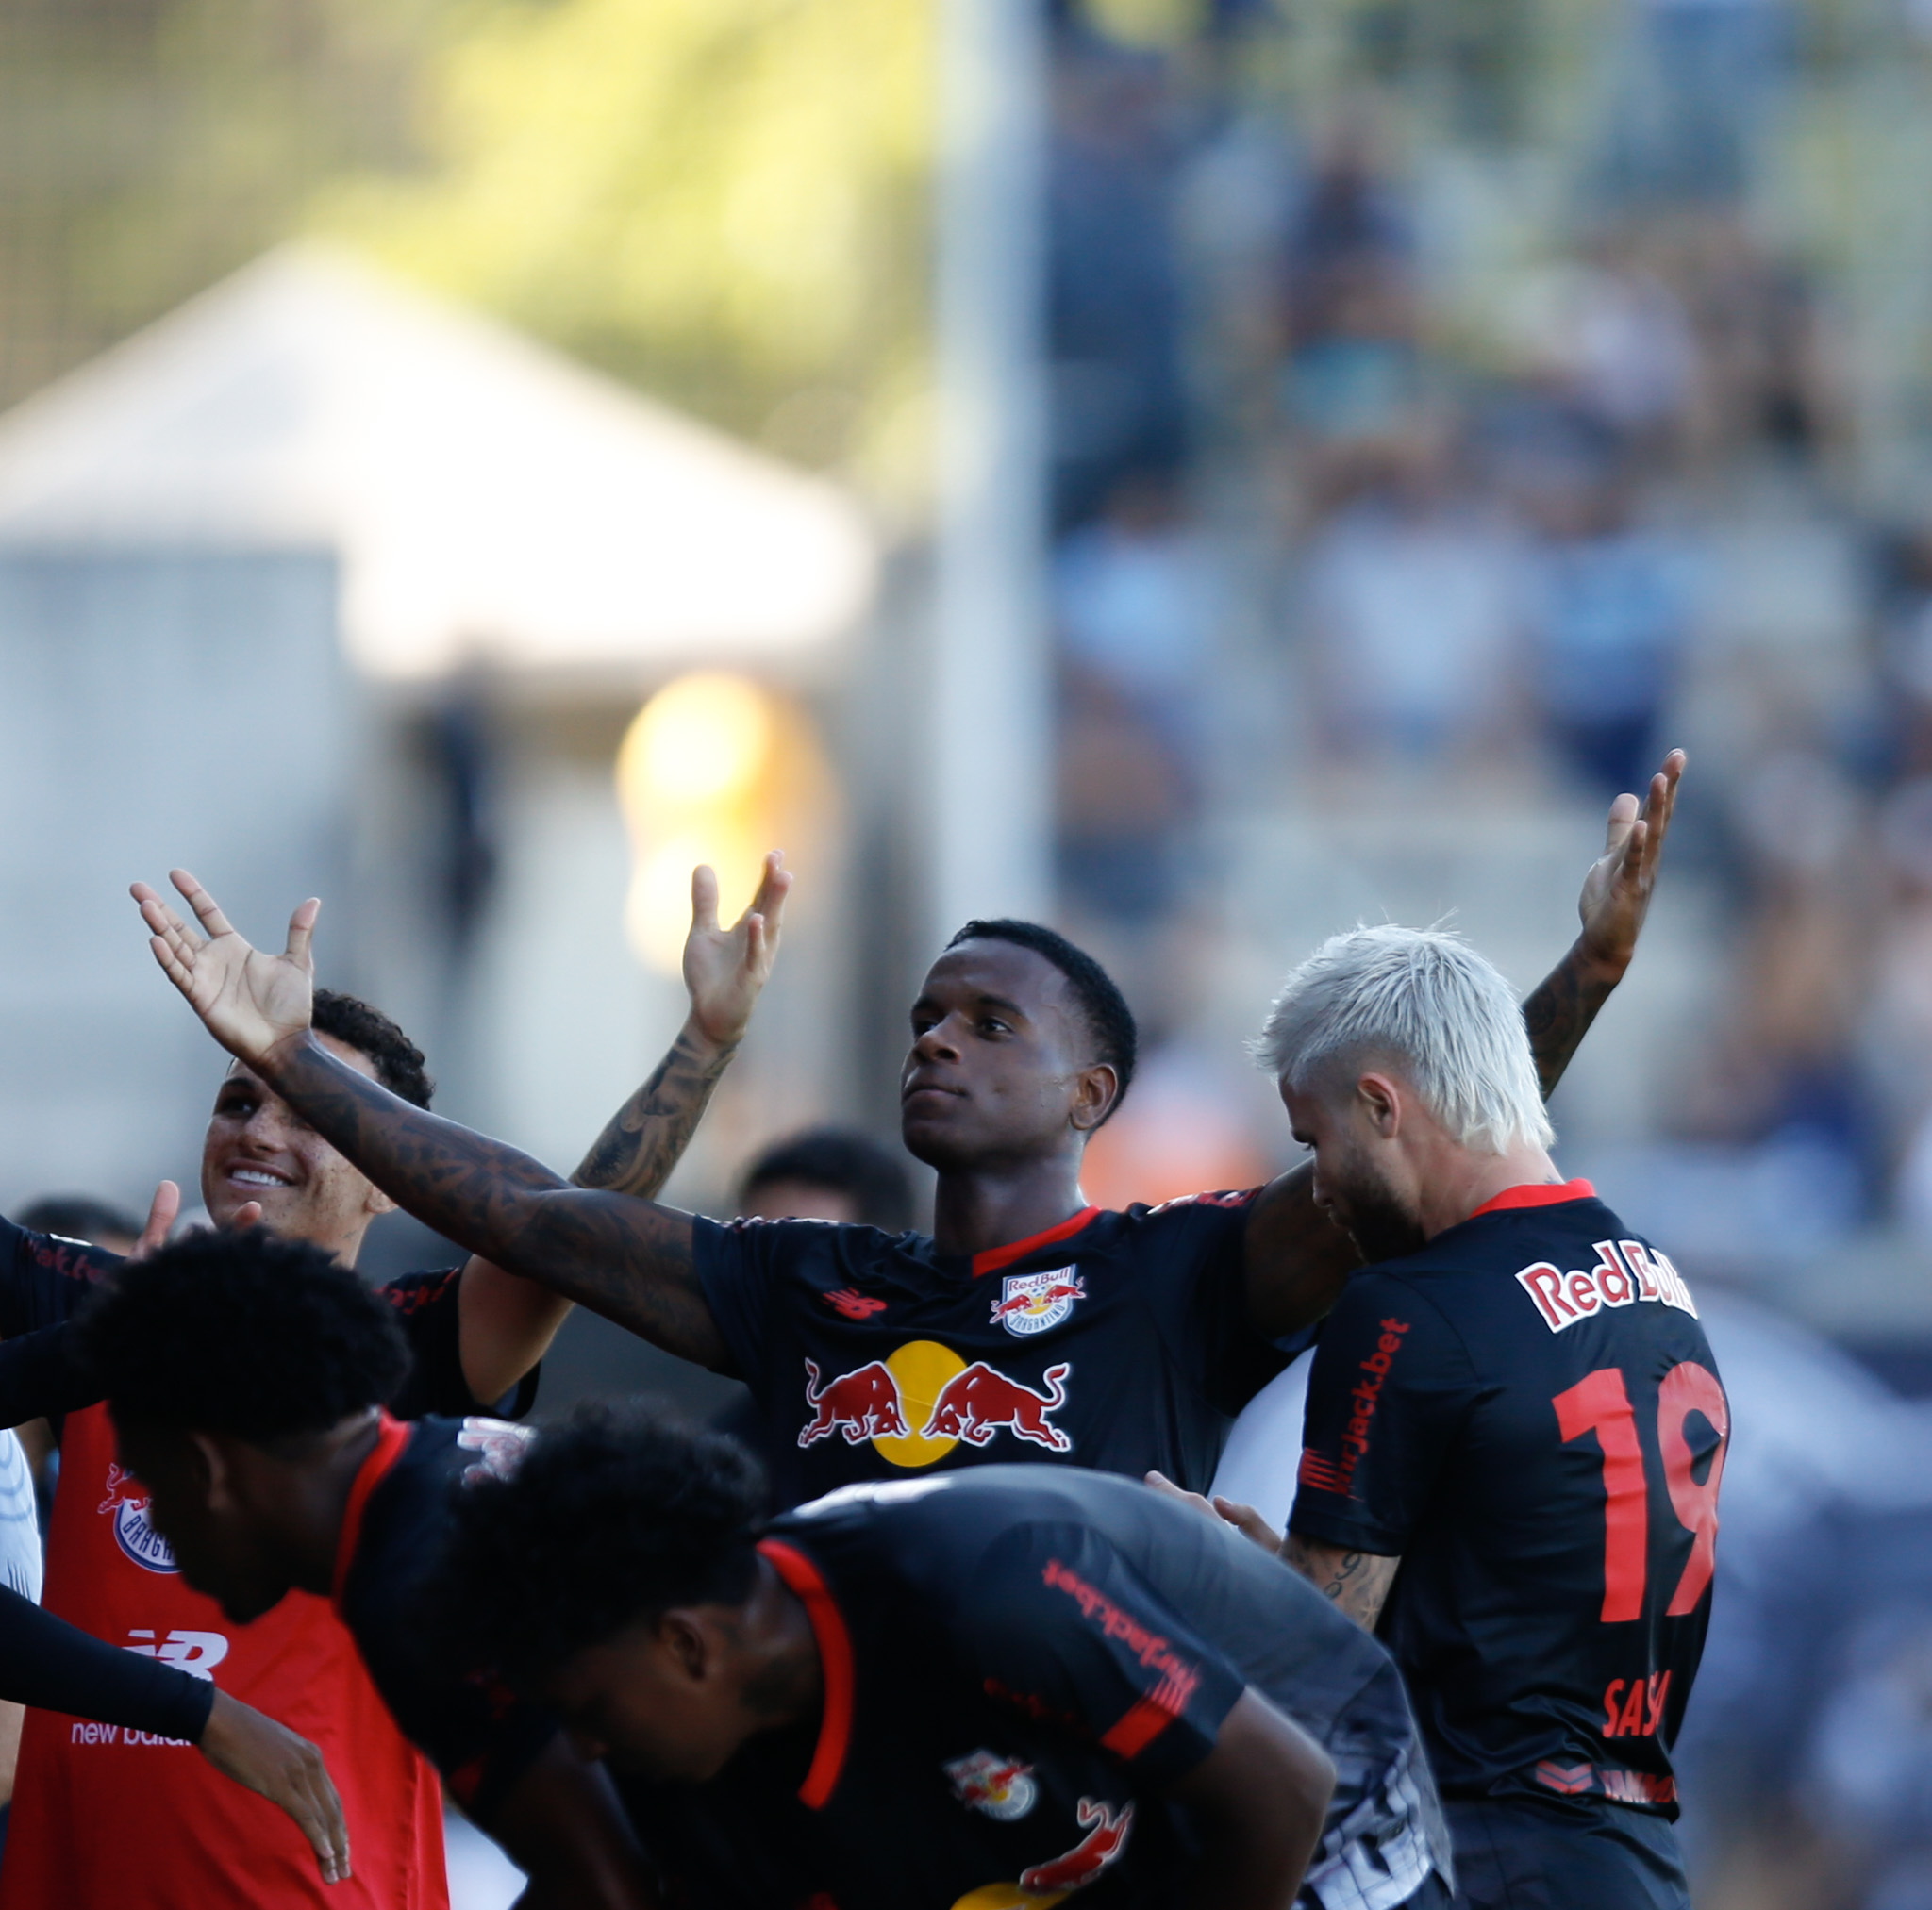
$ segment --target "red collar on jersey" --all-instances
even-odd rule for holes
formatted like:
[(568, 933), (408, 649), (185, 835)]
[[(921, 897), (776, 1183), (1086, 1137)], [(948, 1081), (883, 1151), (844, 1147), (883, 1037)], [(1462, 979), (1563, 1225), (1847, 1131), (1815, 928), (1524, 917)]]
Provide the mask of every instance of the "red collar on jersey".
[(1594, 1186), (1588, 1180), (1579, 1178), (1558, 1184), (1521, 1184), (1506, 1189), (1476, 1208), (1469, 1218), (1504, 1210), (1538, 1207), (1595, 1197)]
[(1008, 1266), (1036, 1251), (1068, 1238), (1085, 1228), (1102, 1210), (1096, 1206), (1089, 1205), (1065, 1221), (1025, 1238), (977, 1254), (973, 1256), (972, 1269), (975, 1278)]
[(837, 1785), (849, 1749), (853, 1722), (855, 1673), (852, 1645), (843, 1616), (817, 1566), (798, 1549), (783, 1540), (768, 1538), (759, 1541), (756, 1550), (772, 1564), (783, 1582), (803, 1602), (818, 1645), (823, 1673), (824, 1695), (821, 1729), (811, 1764), (797, 1795), (808, 1808), (824, 1809)]
[(330, 1600), (340, 1613), (347, 1578), (358, 1547), (364, 1514), (369, 1497), (397, 1463), (409, 1441), (410, 1427), (383, 1410), (380, 1415), (377, 1441), (358, 1470), (347, 1502), (335, 1561)]

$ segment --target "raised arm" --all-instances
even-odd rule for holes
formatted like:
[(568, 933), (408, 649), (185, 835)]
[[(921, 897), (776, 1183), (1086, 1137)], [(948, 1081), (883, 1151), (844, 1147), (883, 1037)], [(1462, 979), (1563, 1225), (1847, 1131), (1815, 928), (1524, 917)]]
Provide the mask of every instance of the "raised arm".
[(571, 1177), (577, 1186), (656, 1198), (682, 1156), (719, 1081), (735, 1055), (776, 956), (785, 902), (792, 878), (777, 851), (767, 855), (759, 889), (737, 922), (727, 929), (718, 925), (718, 881), (709, 867), (697, 867), (692, 875), (692, 923), (683, 953), (683, 975), (691, 1000), (691, 1010), (669, 1054), (648, 1079), (613, 1116)]
[(1687, 755), (1681, 750), (1671, 750), (1641, 806), (1634, 795), (1620, 795), (1610, 806), (1605, 852), (1587, 874), (1578, 904), (1581, 932), (1562, 960), (1524, 1004), (1524, 1011), (1545, 1100), (1554, 1091), (1595, 1017), (1628, 971), (1649, 907)]
[(172, 875), (207, 934), (196, 934), (149, 886), (134, 886), (158, 961), (219, 1042), (257, 1071), (316, 1131), (405, 1209), (472, 1253), (590, 1307), (678, 1355), (716, 1368), (726, 1364), (726, 1353), (694, 1271), (691, 1216), (633, 1197), (574, 1188), (531, 1156), (406, 1103), (329, 1055), (310, 1037), (311, 938), (319, 903), (306, 901), (291, 918), (287, 950), (280, 957), (259, 954), (232, 929), (211, 896), (185, 871)]
[[(1564, 958), (1525, 1003), (1524, 1012), (1544, 1097), (1552, 1093), (1591, 1023), (1629, 967), (1646, 917), (1686, 756), (1682, 750), (1671, 751), (1641, 806), (1634, 795), (1620, 795), (1610, 806), (1605, 852), (1587, 873), (1579, 902), (1581, 932)], [(1352, 1240), (1314, 1205), (1312, 1164), (1306, 1161), (1268, 1185), (1251, 1208), (1244, 1240), (1250, 1317), (1266, 1337), (1278, 1338), (1310, 1326), (1329, 1311), (1359, 1257)]]
[[(655, 1199), (682, 1157), (714, 1090), (735, 1054), (775, 959), (785, 901), (792, 879), (777, 851), (767, 856), (758, 891), (735, 925), (721, 929), (717, 915), (718, 883), (712, 869), (700, 865), (692, 874), (692, 923), (684, 948), (683, 971), (691, 1010), (668, 1055), (609, 1121), (572, 1177), (575, 1185)], [(570, 1308), (570, 1298), (480, 1257), (473, 1257), (462, 1271), (458, 1313), (460, 1354), (466, 1385), (476, 1401), (492, 1402), (517, 1384), (545, 1354)]]

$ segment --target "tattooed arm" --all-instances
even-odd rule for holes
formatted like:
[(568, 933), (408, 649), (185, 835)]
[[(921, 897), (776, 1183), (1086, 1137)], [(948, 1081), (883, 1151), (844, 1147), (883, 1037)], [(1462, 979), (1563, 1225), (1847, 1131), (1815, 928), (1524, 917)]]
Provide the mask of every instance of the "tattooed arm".
[[(720, 928), (716, 874), (701, 865), (692, 876), (692, 921), (683, 955), (683, 973), (691, 1001), (690, 1014), (671, 1050), (641, 1088), (614, 1115), (572, 1176), (575, 1185), (655, 1199), (682, 1157), (716, 1087), (734, 1056), (774, 961), (791, 878), (776, 852), (767, 856), (759, 889), (735, 925)], [(464, 1267), (458, 1307), (460, 1351), (466, 1383), (476, 1401), (490, 1403), (517, 1384), (546, 1352), (573, 1304), (570, 1298), (479, 1256)]]
[[(1543, 1095), (1552, 1093), (1599, 1010), (1618, 985), (1631, 961), (1651, 899), (1686, 755), (1674, 749), (1653, 780), (1642, 806), (1632, 795), (1619, 796), (1610, 807), (1605, 852), (1587, 875), (1578, 905), (1583, 931), (1564, 958), (1524, 1004), (1524, 1011)], [(1265, 1337), (1277, 1339), (1312, 1324), (1329, 1311), (1360, 1257), (1352, 1240), (1314, 1204), (1312, 1164), (1306, 1161), (1266, 1187), (1250, 1209), (1243, 1241), (1249, 1315)]]
[(309, 1034), (312, 933), (320, 905), (312, 897), (294, 912), (283, 955), (258, 953), (232, 929), (211, 896), (186, 871), (171, 877), (207, 931), (198, 935), (146, 884), (134, 887), (157, 960), (220, 1043), (257, 1069), (317, 1131), (406, 1209), (478, 1256), (593, 1309), (679, 1356), (722, 1369), (728, 1357), (694, 1270), (691, 1217), (636, 1197), (574, 1188), (531, 1157), (404, 1102), (327, 1054)]
[(1373, 1634), (1401, 1560), (1397, 1557), (1345, 1549), (1304, 1537), (1291, 1531), (1281, 1545), (1281, 1558), (1308, 1580), (1336, 1606)]
[(1525, 1003), (1524, 1010), (1545, 1099), (1552, 1093), (1595, 1017), (1628, 970), (1647, 914), (1680, 779), (1687, 760), (1684, 751), (1673, 750), (1654, 778), (1641, 808), (1634, 795), (1620, 795), (1610, 807), (1605, 853), (1588, 873), (1579, 901), (1581, 934), (1559, 964)]
[(643, 1086), (614, 1115), (571, 1177), (578, 1185), (655, 1199), (684, 1153), (713, 1091), (737, 1051), (775, 958), (791, 876), (776, 852), (767, 856), (759, 889), (740, 921), (727, 930), (718, 926), (716, 877), (704, 866), (693, 872), (693, 919), (683, 955), (683, 975), (691, 1000), (691, 1012), (673, 1048)]

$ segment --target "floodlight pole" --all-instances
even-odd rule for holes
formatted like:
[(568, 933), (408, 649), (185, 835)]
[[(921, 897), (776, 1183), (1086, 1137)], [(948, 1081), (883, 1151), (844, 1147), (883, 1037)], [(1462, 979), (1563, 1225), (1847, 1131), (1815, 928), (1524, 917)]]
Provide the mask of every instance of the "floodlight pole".
[(1004, 914), (1041, 918), (1051, 913), (1054, 743), (1046, 596), (1045, 177), (1047, 61), (1045, 0), (941, 0), (937, 300), (939, 497), (933, 657), (929, 682), (929, 928), (936, 947), (970, 917)]

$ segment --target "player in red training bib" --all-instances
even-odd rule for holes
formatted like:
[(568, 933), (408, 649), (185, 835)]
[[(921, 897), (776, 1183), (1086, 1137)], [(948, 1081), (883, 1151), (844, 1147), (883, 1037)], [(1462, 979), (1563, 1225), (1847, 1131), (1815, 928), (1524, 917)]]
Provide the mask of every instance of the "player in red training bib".
[[(175, 874), (207, 935), (191, 928), (151, 890), (140, 891), (158, 958), (209, 1028), (403, 1205), (441, 1232), (629, 1327), (670, 1352), (748, 1382), (784, 1503), (854, 1482), (1015, 1459), (1208, 1481), (1231, 1415), (1284, 1364), (1282, 1345), (1327, 1311), (1357, 1254), (1313, 1204), (1306, 1168), (1259, 1188), (1105, 1214), (1087, 1204), (1078, 1182), (1085, 1147), (1131, 1085), (1137, 1033), (1127, 1004), (1097, 963), (1048, 928), (1012, 921), (970, 922), (933, 966), (914, 1005), (902, 1085), (902, 1135), (909, 1151), (938, 1170), (934, 1237), (802, 1221), (719, 1226), (645, 1200), (573, 1188), (526, 1154), (424, 1115), (338, 1064), (306, 1037), (309, 905), (297, 912), (283, 958), (253, 951), (190, 875)], [(1583, 936), (1526, 1008), (1552, 1085), (1633, 953), (1681, 759), (1674, 756), (1648, 796), (1655, 829), (1640, 826), (1635, 797), (1619, 799), (1608, 849), (1585, 886)]]
[[(28, 1713), (0, 1888), (3, 1910), (112, 1901), (119, 1910), (441, 1910), (446, 1903), (441, 1798), (435, 1773), (391, 1720), (328, 1602), (296, 1591), (259, 1621), (239, 1628), (187, 1584), (151, 1520), (146, 1486), (125, 1472), (97, 1388), (71, 1361), (65, 1322), (115, 1255), (0, 1223), (0, 1423), (62, 1414), (62, 1467), (49, 1537), (46, 1605), (93, 1636), (213, 1682), (317, 1742), (337, 1776), (355, 1854), (355, 1878), (325, 1894), (302, 1837), (269, 1805), (221, 1781), (191, 1749), (146, 1735), (101, 1735), (81, 1719), (44, 1710)], [(460, 1267), (405, 1275), (377, 1289), (392, 1309), (413, 1356), (393, 1407), (399, 1417), (525, 1412), (535, 1398), (536, 1367), (568, 1305), (546, 1290), (477, 1258)], [(676, 1161), (770, 968), (788, 876), (774, 862), (755, 909), (729, 930), (715, 922), (715, 885), (700, 871), (685, 962), (692, 1012), (665, 1063), (616, 1119), (579, 1174), (621, 1171), (660, 1182)], [(200, 1191), (218, 1227), (250, 1220), (354, 1264), (370, 1223), (392, 1204), (247, 1067), (236, 1063), (221, 1083), (205, 1140)], [(423, 1108), (431, 1096), (423, 1055), (393, 1022), (353, 997), (317, 994), (315, 1038), (346, 1068)], [(679, 1104), (667, 1116), (658, 1104), (668, 1084)]]
[[(347, 1269), (314, 1247), (255, 1231), (195, 1236), (123, 1269), (78, 1323), (89, 1363), (108, 1395), (123, 1465), (144, 1483), (149, 1520), (189, 1583), (236, 1626), (258, 1622), (298, 1593), (331, 1609), (391, 1726), (428, 1759), (476, 1823), (530, 1876), (529, 1902), (606, 1910), (643, 1910), (655, 1903), (637, 1848), (605, 1772), (572, 1750), (554, 1718), (483, 1681), (438, 1670), (433, 1614), (418, 1611), (414, 1594), (439, 1546), (454, 1482), (465, 1472), (507, 1465), (525, 1434), (491, 1419), (397, 1420), (384, 1409), (408, 1373), (408, 1351), (390, 1309)], [(131, 1868), (150, 1859), (138, 1846), (123, 1844), (122, 1862)]]
[(1690, 1900), (1672, 1829), (1678, 1800), (1669, 1753), (1698, 1668), (1708, 1619), (1728, 1405), (1689, 1292), (1671, 1262), (1596, 1199), (1587, 1181), (1559, 1181), (1528, 1045), (1506, 982), (1466, 944), (1445, 935), (1383, 926), (1335, 938), (1289, 978), (1259, 1043), (1301, 1138), (1315, 1150), (1318, 1194), (1369, 1257), (1323, 1329), (1308, 1389), (1305, 1446), (1285, 1554), (1387, 1643), (1406, 1675), (1449, 1816), (1464, 1904), (1481, 1910), (1548, 1902), (1571, 1910), (1687, 1910)]

